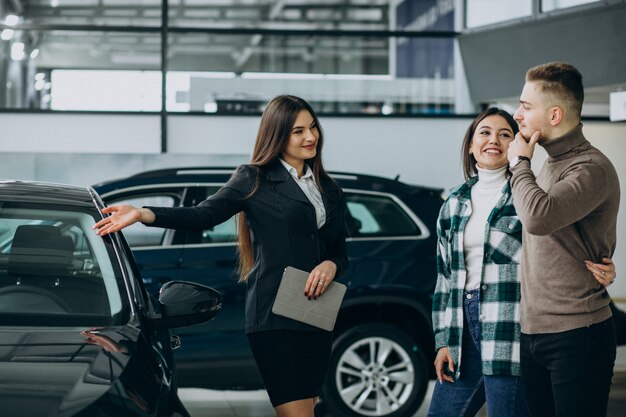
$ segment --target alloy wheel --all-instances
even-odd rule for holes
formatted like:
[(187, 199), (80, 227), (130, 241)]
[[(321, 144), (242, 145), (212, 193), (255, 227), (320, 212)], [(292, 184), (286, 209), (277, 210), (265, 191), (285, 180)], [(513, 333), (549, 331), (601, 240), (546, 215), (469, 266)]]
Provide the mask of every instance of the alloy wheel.
[(408, 401), (414, 389), (415, 377), (415, 372), (411, 358), (408, 353), (401, 345), (390, 339), (382, 337), (368, 337), (357, 341), (348, 347), (343, 353), (339, 359), (335, 375), (337, 390), (341, 399), (351, 410), (360, 415), (371, 416), (384, 416), (394, 413)]

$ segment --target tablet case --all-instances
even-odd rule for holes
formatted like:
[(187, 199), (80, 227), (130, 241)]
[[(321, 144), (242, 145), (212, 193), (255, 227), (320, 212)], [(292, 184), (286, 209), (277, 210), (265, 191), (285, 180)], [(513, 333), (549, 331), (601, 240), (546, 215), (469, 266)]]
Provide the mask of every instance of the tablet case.
[(323, 294), (317, 299), (309, 300), (304, 294), (304, 289), (309, 273), (292, 267), (286, 267), (283, 274), (276, 298), (272, 308), (274, 314), (280, 315), (329, 331), (333, 330), (339, 310), (342, 301), (346, 291), (346, 285), (332, 281), (328, 286)]

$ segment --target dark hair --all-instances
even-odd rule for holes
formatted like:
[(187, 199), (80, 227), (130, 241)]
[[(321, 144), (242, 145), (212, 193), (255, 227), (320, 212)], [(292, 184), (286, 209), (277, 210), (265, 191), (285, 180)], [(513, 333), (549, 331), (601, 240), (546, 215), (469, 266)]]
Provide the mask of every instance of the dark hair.
[(582, 81), (582, 76), (578, 70), (572, 65), (560, 62), (552, 62), (533, 67), (528, 70), (526, 74), (526, 82), (537, 82), (543, 92), (551, 96), (551, 104), (564, 105), (567, 109), (567, 116), (572, 116), (580, 118), (584, 96), (584, 91)]
[(462, 152), (461, 156), (465, 179), (467, 179), (477, 174), (476, 164), (477, 162), (473, 154), (470, 154), (470, 149), (472, 140), (477, 127), (480, 122), (486, 118), (493, 115), (498, 115), (504, 118), (510, 126), (513, 131), (514, 135), (518, 133), (519, 129), (517, 123), (509, 113), (501, 109), (495, 107), (491, 107), (477, 115), (468, 128), (463, 139)]
[[(294, 124), (299, 113), (304, 110), (310, 113), (319, 132), (315, 157), (306, 162), (311, 168), (317, 184), (321, 192), (323, 192), (321, 179), (332, 181), (324, 169), (322, 162), (323, 132), (317, 116), (311, 106), (304, 99), (291, 95), (281, 95), (270, 100), (263, 112), (250, 164), (257, 167), (259, 172), (255, 188), (248, 197), (252, 196), (259, 187), (263, 167), (278, 161), (287, 145)], [(245, 281), (254, 264), (254, 259), (250, 231), (245, 215), (242, 211), (238, 217), (238, 227), (239, 281)]]

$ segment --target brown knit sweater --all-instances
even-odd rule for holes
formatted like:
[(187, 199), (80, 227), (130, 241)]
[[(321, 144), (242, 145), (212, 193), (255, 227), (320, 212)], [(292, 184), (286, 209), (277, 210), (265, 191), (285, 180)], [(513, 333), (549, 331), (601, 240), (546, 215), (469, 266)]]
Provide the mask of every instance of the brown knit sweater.
[(529, 334), (561, 332), (594, 324), (611, 317), (608, 294), (585, 267), (584, 260), (601, 262), (602, 257), (612, 257), (616, 243), (616, 226), (620, 195), (618, 176), (609, 159), (586, 140), (580, 124), (562, 137), (540, 142), (550, 156), (536, 179), (530, 168), (530, 162), (522, 161), (512, 169), (511, 183), (515, 207), (523, 225), (521, 323), (522, 332)]

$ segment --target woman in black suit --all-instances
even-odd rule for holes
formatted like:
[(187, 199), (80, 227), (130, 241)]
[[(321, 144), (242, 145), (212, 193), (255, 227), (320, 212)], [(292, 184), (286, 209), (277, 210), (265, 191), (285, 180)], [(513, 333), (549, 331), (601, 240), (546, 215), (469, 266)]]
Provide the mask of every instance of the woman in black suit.
[(117, 231), (138, 221), (151, 226), (181, 229), (205, 229), (213, 227), (238, 213), (239, 265), (240, 280), (247, 284), (245, 331), (277, 416), (311, 417), (329, 366), (332, 340), (332, 333), (272, 313), (271, 310), (284, 269), (289, 265), (310, 272), (303, 295), (313, 299), (321, 297), (331, 281), (345, 272), (348, 266), (345, 244), (345, 225), (346, 207), (340, 187), (327, 175), (322, 164), (323, 134), (317, 117), (308, 103), (297, 97), (285, 95), (271, 99), (263, 113), (250, 165), (241, 165), (225, 185), (213, 196), (196, 206), (187, 208), (135, 207), (124, 205), (112, 206), (102, 210), (112, 215), (95, 224), (98, 235), (103, 235)]

